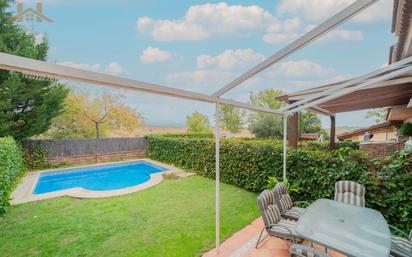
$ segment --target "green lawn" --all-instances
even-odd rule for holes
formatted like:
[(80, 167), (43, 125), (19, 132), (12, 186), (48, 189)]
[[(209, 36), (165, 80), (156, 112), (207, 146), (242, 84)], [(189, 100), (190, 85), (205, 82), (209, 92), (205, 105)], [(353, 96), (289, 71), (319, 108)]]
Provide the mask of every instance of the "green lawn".
[[(74, 199), (65, 197), (14, 206), (0, 221), (0, 256), (27, 256), (105, 256), (175, 256), (180, 257), (200, 255), (214, 246), (214, 181), (196, 176), (175, 180), (166, 180), (158, 185), (146, 190), (123, 196), (104, 199)], [(228, 237), (249, 223), (258, 216), (258, 209), (256, 205), (256, 194), (245, 191), (233, 186), (222, 184), (221, 189), (221, 230), (222, 238)]]

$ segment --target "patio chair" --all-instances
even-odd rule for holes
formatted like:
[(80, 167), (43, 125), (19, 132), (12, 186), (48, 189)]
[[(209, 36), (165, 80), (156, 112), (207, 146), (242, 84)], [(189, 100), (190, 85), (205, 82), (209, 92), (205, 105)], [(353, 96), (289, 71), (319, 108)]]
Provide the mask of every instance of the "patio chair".
[(340, 202), (354, 205), (356, 206), (365, 207), (365, 187), (362, 185), (358, 183), (351, 181), (339, 181), (335, 183), (335, 195), (334, 200)]
[(391, 229), (404, 236), (405, 237), (401, 237), (392, 235), (391, 240), (392, 238), (391, 252), (391, 256), (398, 257), (412, 257), (412, 229), (409, 234), (409, 235), (397, 228), (391, 225), (389, 225), (390, 229)]
[(326, 253), (315, 249), (311, 247), (299, 244), (293, 244), (290, 249), (290, 255), (293, 257), (332, 257)]
[(255, 247), (257, 248), (261, 240), (264, 231), (266, 230), (269, 235), (272, 236), (277, 237), (288, 240), (294, 243), (302, 241), (297, 235), (296, 230), (296, 222), (292, 220), (282, 219), (280, 212), (275, 202), (274, 197), (274, 193), (268, 190), (264, 190), (257, 199), (258, 204), (261, 215), (264, 222), (264, 226), (261, 231)]
[(289, 219), (296, 220), (298, 220), (301, 216), (305, 210), (305, 208), (297, 207), (296, 205), (304, 204), (306, 208), (309, 204), (310, 203), (304, 201), (292, 202), (292, 200), (288, 192), (287, 188), (282, 182), (278, 182), (280, 183), (277, 183), (273, 190), (273, 191), (275, 195), (275, 201), (277, 205), (280, 210), (282, 217)]

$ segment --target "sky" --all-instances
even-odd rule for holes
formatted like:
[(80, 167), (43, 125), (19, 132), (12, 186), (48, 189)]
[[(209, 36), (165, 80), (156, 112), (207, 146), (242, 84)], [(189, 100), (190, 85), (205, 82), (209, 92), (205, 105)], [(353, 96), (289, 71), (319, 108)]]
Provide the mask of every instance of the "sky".
[[(39, 43), (47, 37), (50, 47), (48, 61), (74, 67), (100, 72), (207, 94), (211, 94), (241, 74), (281, 49), (304, 33), (354, 1), (352, 0), (285, 0), (263, 1), (195, 1), (191, 0), (171, 1), (147, 0), (43, 0), (43, 14), (52, 19), (54, 23), (23, 22), (22, 26), (34, 32)], [(289, 56), (223, 96), (246, 103), (251, 95), (265, 88), (274, 88), (288, 93), (370, 72), (387, 64), (389, 49), (397, 40), (390, 32), (393, 0), (380, 0), (379, 2), (317, 41)], [(213, 125), (214, 105), (137, 92), (105, 88), (99, 86), (66, 81), (73, 88), (92, 95), (109, 93), (121, 96), (124, 102), (142, 113), (148, 126), (184, 126), (186, 116), (195, 111), (207, 114)], [(365, 119), (365, 111), (337, 114), (337, 127), (348, 126), (358, 127), (372, 125), (374, 119)], [(36, 0), (27, 0), (23, 2), (24, 8), (36, 8)], [(323, 127), (329, 127), (329, 118), (322, 118)], [(9, 11), (17, 12), (14, 4)]]

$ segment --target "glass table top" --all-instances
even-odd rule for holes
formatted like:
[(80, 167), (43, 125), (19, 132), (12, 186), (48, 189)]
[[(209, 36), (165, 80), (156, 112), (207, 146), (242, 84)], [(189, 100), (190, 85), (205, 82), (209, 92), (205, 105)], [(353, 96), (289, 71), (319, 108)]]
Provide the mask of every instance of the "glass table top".
[(310, 205), (299, 220), (297, 226), (297, 233), (304, 239), (318, 243), (328, 248), (336, 250), (349, 256), (364, 257), (387, 257), (389, 254), (391, 243), (390, 231), (386, 221), (380, 212), (372, 209), (359, 207), (327, 199), (319, 199)]

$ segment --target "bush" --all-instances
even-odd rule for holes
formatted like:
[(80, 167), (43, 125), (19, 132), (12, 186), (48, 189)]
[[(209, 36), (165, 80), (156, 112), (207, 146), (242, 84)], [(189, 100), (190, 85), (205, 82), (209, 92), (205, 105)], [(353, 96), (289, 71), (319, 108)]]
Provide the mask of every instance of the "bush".
[[(389, 222), (406, 230), (412, 225), (412, 195), (410, 191), (412, 180), (411, 164), (408, 157), (404, 154), (388, 160), (384, 163), (371, 163), (362, 152), (346, 147), (333, 151), (328, 151), (313, 149), (292, 149), (288, 151), (288, 178), (290, 182), (297, 183), (302, 190), (297, 193), (291, 191), (292, 197), (295, 201), (305, 200), (310, 202), (320, 198), (334, 198), (334, 182), (341, 180), (350, 180), (359, 182), (367, 186), (367, 205), (382, 212)], [(222, 140), (221, 144), (220, 157), (221, 164), (220, 169), (222, 182), (228, 183), (253, 192), (259, 192), (265, 188), (269, 177), (282, 178), (282, 145), (269, 140), (262, 141), (250, 140), (246, 141), (238, 140)], [(202, 176), (214, 179), (215, 175), (215, 151), (213, 139), (149, 137), (148, 157), (183, 168), (192, 170)]]
[[(309, 142), (305, 145), (302, 145), (314, 150), (316, 149), (319, 150), (329, 150), (329, 142), (317, 142), (311, 141), (313, 142)], [(344, 148), (350, 148), (356, 150), (360, 149), (359, 148), (359, 142), (351, 141), (339, 141), (337, 142), (336, 143), (336, 147), (337, 149)]]
[(213, 138), (215, 134), (211, 133), (165, 133), (163, 134), (153, 134), (148, 136), (152, 138), (154, 137), (158, 137), (181, 138)]
[(405, 136), (412, 136), (412, 123), (406, 122), (408, 123), (403, 123), (399, 129), (399, 131), (400, 135)]
[(9, 205), (10, 195), (19, 177), (23, 175), (25, 170), (23, 154), (20, 148), (16, 143), (14, 139), (10, 137), (0, 138), (0, 215), (5, 214), (6, 210)]
[(50, 168), (52, 166), (51, 165), (48, 161), (49, 149), (48, 149), (43, 146), (39, 144), (34, 146), (33, 147), (28, 155), (27, 161), (27, 165), (30, 169), (35, 170)]

